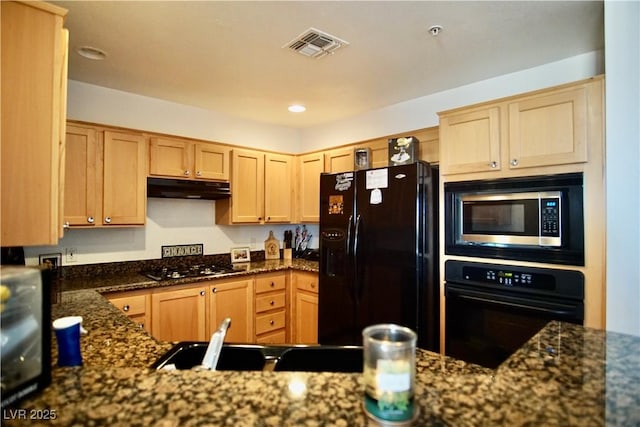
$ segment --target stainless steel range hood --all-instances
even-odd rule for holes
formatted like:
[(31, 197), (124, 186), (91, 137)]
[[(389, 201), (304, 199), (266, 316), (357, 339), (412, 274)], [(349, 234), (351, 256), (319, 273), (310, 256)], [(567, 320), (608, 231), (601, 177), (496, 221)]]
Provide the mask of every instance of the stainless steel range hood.
[(229, 198), (231, 195), (229, 183), (227, 182), (201, 181), (159, 178), (147, 178), (147, 197), (168, 198), (199, 199), (213, 200)]

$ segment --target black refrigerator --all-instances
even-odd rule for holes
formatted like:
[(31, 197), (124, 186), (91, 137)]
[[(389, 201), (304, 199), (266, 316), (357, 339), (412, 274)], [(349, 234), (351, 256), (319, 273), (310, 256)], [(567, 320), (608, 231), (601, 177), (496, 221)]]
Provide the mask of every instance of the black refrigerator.
[(320, 344), (349, 345), (362, 345), (362, 329), (367, 326), (380, 323), (393, 323), (409, 327), (418, 334), (418, 347), (439, 352), (439, 314), (438, 227), (438, 168), (423, 162), (417, 162), (412, 164), (332, 174), (322, 174), (320, 178), (320, 259), (318, 325), (318, 340)]

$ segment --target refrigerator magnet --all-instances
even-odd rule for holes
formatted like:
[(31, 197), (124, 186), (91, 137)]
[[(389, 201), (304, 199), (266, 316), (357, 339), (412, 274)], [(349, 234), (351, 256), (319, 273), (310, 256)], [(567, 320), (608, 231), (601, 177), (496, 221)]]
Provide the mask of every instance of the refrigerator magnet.
[(380, 189), (376, 188), (371, 191), (370, 196), (370, 204), (374, 205), (381, 204), (382, 202), (382, 193)]

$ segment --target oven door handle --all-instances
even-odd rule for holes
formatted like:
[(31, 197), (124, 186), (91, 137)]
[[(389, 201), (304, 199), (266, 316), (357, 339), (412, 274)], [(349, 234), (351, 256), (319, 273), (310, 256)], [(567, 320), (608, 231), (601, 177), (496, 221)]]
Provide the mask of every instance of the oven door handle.
[(577, 305), (573, 305), (536, 300), (537, 305), (532, 305), (530, 300), (524, 298), (493, 294), (464, 288), (460, 288), (447, 284), (447, 288), (446, 296), (452, 296), (464, 300), (479, 302), (507, 307), (525, 309), (548, 315), (561, 316), (568, 318), (575, 318), (578, 313)]

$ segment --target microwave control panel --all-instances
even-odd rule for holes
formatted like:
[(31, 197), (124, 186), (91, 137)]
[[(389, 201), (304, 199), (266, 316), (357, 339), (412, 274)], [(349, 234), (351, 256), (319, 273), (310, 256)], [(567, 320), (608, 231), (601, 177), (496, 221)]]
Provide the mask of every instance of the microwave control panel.
[(541, 236), (548, 237), (560, 237), (560, 210), (561, 202), (559, 197), (553, 197), (549, 198), (540, 198), (540, 214)]

